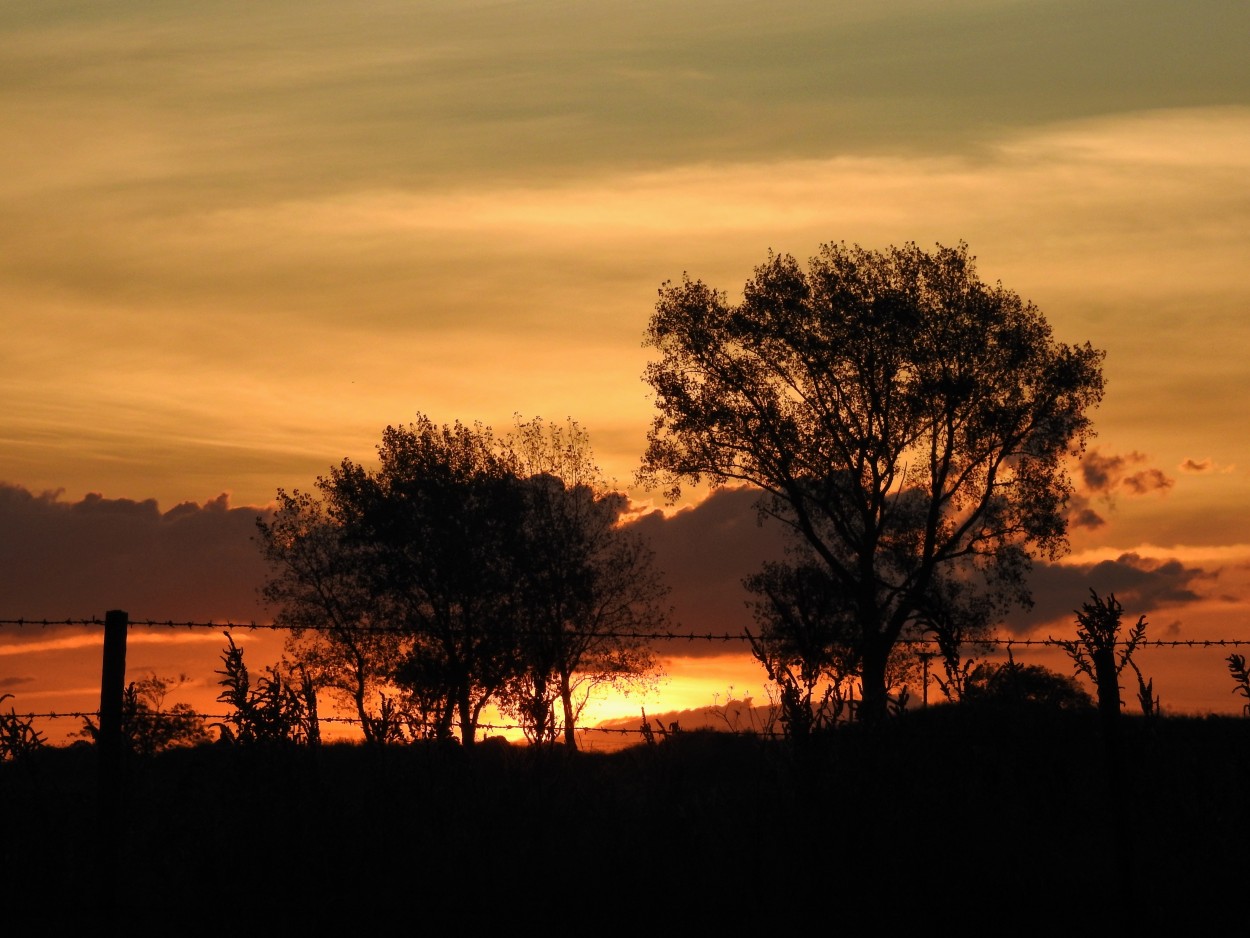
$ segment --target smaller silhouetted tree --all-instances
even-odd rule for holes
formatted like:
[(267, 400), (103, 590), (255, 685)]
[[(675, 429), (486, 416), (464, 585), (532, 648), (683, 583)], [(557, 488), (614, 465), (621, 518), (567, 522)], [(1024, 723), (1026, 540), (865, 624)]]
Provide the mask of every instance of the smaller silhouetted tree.
[(436, 694), (444, 700), (435, 707), (439, 720), (432, 735), (449, 738), (455, 721), (463, 744), (473, 744), (483, 710), (523, 667), (516, 653), (517, 612), (514, 589), (518, 580), (516, 545), (522, 523), (522, 505), (512, 467), (490, 428), (479, 424), (440, 425), (420, 413), (412, 424), (384, 429), (376, 470), (345, 460), (325, 479), (322, 490), (353, 544), (361, 545), (369, 560), (363, 571), (364, 586), (376, 597), (378, 621), (388, 621), (408, 639), (389, 679), (402, 690), (430, 702)]

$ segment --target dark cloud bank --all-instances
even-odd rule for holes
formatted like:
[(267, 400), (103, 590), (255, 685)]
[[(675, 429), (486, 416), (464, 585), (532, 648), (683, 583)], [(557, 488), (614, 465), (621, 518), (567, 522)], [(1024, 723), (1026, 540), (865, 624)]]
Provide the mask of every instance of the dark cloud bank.
[[(268, 572), (255, 540), (256, 522), (269, 509), (230, 506), (226, 494), (201, 505), (188, 502), (162, 512), (155, 500), (109, 499), (94, 493), (77, 502), (64, 502), (56, 492), (36, 494), (16, 485), (0, 484), (0, 619), (68, 620), (101, 617), (110, 609), (125, 609), (134, 620), (261, 622), (272, 618), (258, 594)], [(758, 526), (751, 492), (721, 491), (697, 507), (666, 517), (658, 510), (633, 523), (655, 546), (658, 564), (673, 585), (674, 632), (739, 633), (750, 621), (740, 580), (782, 550), (779, 534)], [(724, 644), (675, 642), (665, 650), (683, 653), (722, 653)]]
[(253, 539), (260, 508), (230, 508), (226, 494), (201, 505), (187, 502), (162, 512), (155, 500), (108, 499), (94, 493), (76, 502), (65, 502), (54, 492), (35, 494), (17, 485), (0, 485), (0, 618), (71, 619), (101, 617), (110, 609), (123, 609), (135, 620), (205, 621), (209, 620), (254, 621), (267, 618), (257, 591), (265, 576), (265, 564)]
[[(258, 596), (267, 571), (255, 541), (256, 521), (267, 509), (230, 506), (226, 495), (202, 504), (184, 503), (162, 512), (155, 500), (137, 501), (90, 495), (77, 502), (62, 501), (58, 493), (35, 494), (19, 486), (0, 483), (0, 619), (77, 619), (100, 617), (109, 609), (124, 609), (136, 620), (267, 622), (271, 615)], [(781, 557), (783, 540), (777, 527), (759, 525), (750, 490), (721, 490), (699, 505), (667, 517), (656, 510), (633, 523), (650, 541), (673, 589), (674, 632), (697, 634), (738, 634), (752, 623), (741, 581), (768, 559)], [(1113, 591), (1133, 618), (1163, 606), (1180, 607), (1197, 599), (1196, 585), (1216, 574), (1175, 560), (1128, 555), (1091, 565), (1038, 564), (1033, 573), (1034, 608), (1011, 615), (1005, 627), (1019, 635), (1045, 626), (1059, 628), (1072, 622), (1073, 613), (1095, 588), (1103, 596)], [(677, 640), (665, 644), (664, 653), (705, 656), (743, 649), (740, 643)]]

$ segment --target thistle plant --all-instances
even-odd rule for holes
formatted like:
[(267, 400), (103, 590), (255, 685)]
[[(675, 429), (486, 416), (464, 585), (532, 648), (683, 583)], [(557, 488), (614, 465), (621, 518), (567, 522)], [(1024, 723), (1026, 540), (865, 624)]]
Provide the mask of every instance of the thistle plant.
[(297, 677), (285, 676), (275, 667), (267, 667), (254, 683), (243, 660), (243, 650), (237, 646), (229, 633), (224, 633), (229, 645), (221, 657), (225, 669), (215, 672), (223, 676), (218, 683), (224, 688), (217, 700), (235, 708), (224, 723), (216, 724), (226, 742), (245, 744), (295, 743), (316, 746), (320, 740), (315, 688), (307, 673), (302, 673)]
[(1142, 615), (1123, 641), (1119, 641), (1123, 608), (1113, 593), (1105, 601), (1091, 588), (1091, 602), (1084, 603), (1081, 610), (1076, 612), (1078, 627), (1076, 640), (1056, 642), (1071, 658), (1077, 671), (1082, 672), (1092, 679), (1097, 689), (1099, 708), (1106, 720), (1113, 721), (1118, 717), (1121, 704), (1120, 697), (1119, 675), (1126, 665), (1131, 665), (1138, 676), (1139, 697), (1144, 713), (1149, 716), (1156, 712), (1157, 700), (1153, 695), (1153, 681), (1147, 683), (1131, 657), (1145, 637), (1147, 622)]
[[(44, 741), (43, 735), (33, 727), (33, 717), (21, 717), (11, 705), (8, 714), (0, 712), (0, 762), (15, 761), (26, 756), (43, 745)], [(0, 703), (11, 698), (13, 694), (0, 695)]]
[(1236, 684), (1233, 692), (1240, 694), (1246, 698), (1248, 702), (1243, 707), (1243, 715), (1250, 716), (1250, 672), (1247, 668), (1247, 664), (1245, 656), (1233, 652), (1226, 659), (1230, 673)]

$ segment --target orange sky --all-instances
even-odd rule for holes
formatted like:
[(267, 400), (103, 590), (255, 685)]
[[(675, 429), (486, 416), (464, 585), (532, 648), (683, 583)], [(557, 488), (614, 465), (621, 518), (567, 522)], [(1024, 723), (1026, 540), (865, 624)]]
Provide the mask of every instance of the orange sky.
[[(1129, 613), (1147, 613), (1155, 637), (1248, 638), (1250, 285), (1250, 72), (1244, 52), (1250, 10), (1225, 2), (1106, 4), (988, 0), (798, 3), (537, 2), (176, 4), (78, 1), (0, 10), (0, 312), (6, 332), (0, 351), (0, 618), (86, 618), (120, 606), (140, 618), (253, 618), (257, 562), (247, 533), (278, 487), (304, 488), (344, 456), (368, 462), (383, 427), (416, 414), (509, 427), (513, 416), (573, 417), (589, 430), (602, 466), (643, 505), (659, 497), (631, 486), (650, 417), (641, 340), (660, 283), (688, 272), (734, 294), (770, 248), (806, 259), (824, 241), (968, 243), (984, 279), (1003, 283), (1044, 310), (1059, 340), (1106, 348), (1107, 391), (1080, 491), (1104, 523), (1075, 531), (1064, 567), (1039, 571), (1039, 612), (1014, 630), (1066, 628), (1092, 580), (1117, 590)], [(690, 569), (719, 507), (670, 526), (653, 521), (685, 621), (742, 623), (739, 579), (762, 552), (746, 535), (714, 570)], [(22, 710), (86, 706), (97, 663), (88, 652), (18, 647), (42, 637), (0, 626), (0, 687)], [(1157, 683), (1166, 708), (1238, 708), (1220, 661), (1183, 667), (1172, 651)], [(171, 644), (135, 646), (132, 668), (215, 667), (218, 649), (198, 633)], [(656, 711), (706, 704), (712, 688), (751, 680), (751, 668), (702, 677), (680, 662)]]

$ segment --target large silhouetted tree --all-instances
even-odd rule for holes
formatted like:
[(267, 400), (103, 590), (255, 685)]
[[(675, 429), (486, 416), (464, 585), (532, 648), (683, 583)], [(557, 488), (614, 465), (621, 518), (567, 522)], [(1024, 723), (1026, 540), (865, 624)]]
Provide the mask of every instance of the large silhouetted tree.
[(1033, 552), (1054, 556), (1066, 548), (1067, 455), (1080, 450), (1091, 431), (1088, 413), (1102, 399), (1102, 351), (1058, 343), (1039, 309), (1001, 286), (982, 283), (965, 245), (926, 251), (911, 243), (879, 252), (842, 244), (825, 244), (805, 270), (791, 256), (771, 254), (746, 284), (741, 303), (696, 279), (662, 285), (646, 340), (660, 355), (645, 371), (657, 406), (639, 481), (667, 486), (673, 498), (686, 482), (745, 482), (762, 489), (761, 510), (788, 525), (810, 560), (824, 567), (855, 624), (863, 687), (860, 717), (873, 722), (887, 713), (886, 665), (900, 638), (934, 618), (936, 602), (992, 600), (995, 606), (1029, 601), (1025, 577)]

